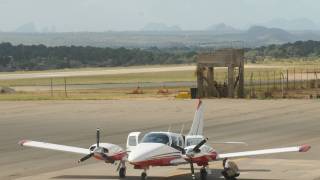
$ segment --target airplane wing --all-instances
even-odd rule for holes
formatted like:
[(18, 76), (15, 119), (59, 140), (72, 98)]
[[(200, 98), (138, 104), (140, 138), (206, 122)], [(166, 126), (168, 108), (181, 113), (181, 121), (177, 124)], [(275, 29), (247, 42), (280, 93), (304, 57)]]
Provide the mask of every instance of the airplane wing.
[(23, 140), (18, 143), (22, 146), (33, 147), (45, 149), (60, 151), (75, 153), (80, 154), (86, 154), (84, 155), (90, 154), (90, 153), (89, 149), (81, 148), (77, 147), (69, 146), (54, 144), (49, 143), (41, 142), (27, 140)]
[(226, 158), (244, 157), (261, 155), (272, 154), (280, 153), (295, 152), (306, 152), (312, 147), (308, 145), (303, 145), (301, 146), (292, 147), (280, 148), (268, 149), (251, 151), (237, 152), (233, 153), (219, 154), (217, 157), (218, 161), (220, 158), (220, 160)]

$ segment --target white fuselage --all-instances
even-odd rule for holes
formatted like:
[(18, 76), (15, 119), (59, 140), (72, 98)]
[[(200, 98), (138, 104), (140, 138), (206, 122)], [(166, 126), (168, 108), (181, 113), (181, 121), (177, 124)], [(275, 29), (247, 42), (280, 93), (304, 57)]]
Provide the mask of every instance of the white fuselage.
[[(145, 135), (141, 141), (130, 153), (128, 157), (128, 161), (132, 164), (138, 169), (145, 169), (151, 166), (167, 166), (188, 163), (191, 157), (192, 161), (198, 164), (201, 164), (202, 158), (206, 158), (215, 159), (216, 155), (215, 151), (211, 147), (204, 145), (200, 148), (201, 152), (196, 154), (192, 154), (192, 156), (187, 156), (182, 154), (182, 152), (172, 146), (173, 144), (180, 147), (185, 149), (187, 152), (195, 146), (195, 144), (190, 144), (190, 146), (185, 146), (185, 138), (180, 134), (173, 133), (167, 132), (152, 132)], [(192, 141), (196, 143), (202, 140), (198, 136), (198, 141)]]

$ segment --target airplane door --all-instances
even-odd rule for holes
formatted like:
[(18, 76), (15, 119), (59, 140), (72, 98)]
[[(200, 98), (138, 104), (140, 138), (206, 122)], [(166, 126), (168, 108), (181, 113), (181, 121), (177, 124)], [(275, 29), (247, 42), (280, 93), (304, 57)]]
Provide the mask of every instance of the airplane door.
[(127, 148), (127, 152), (131, 152), (139, 143), (139, 137), (141, 133), (142, 132), (133, 132), (129, 133), (129, 134), (127, 138), (127, 142), (126, 146)]

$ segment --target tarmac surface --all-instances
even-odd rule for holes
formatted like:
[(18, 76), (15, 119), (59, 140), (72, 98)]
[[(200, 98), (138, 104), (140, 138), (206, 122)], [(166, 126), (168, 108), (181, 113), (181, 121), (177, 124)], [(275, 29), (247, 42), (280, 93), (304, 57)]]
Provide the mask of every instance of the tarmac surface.
[[(96, 127), (101, 127), (101, 141), (124, 145), (128, 133), (134, 131), (167, 131), (170, 124), (172, 124), (171, 131), (180, 132), (181, 126), (185, 123), (185, 134), (192, 123), (195, 106), (195, 100), (108, 100), (106, 101), (42, 101), (0, 102), (0, 180), (14, 179), (25, 180), (39, 180), (56, 179), (60, 180), (81, 179), (118, 179), (116, 166), (106, 164), (91, 159), (81, 164), (76, 163), (81, 156), (74, 154), (22, 147), (17, 144), (20, 139), (29, 139), (82, 147), (88, 147), (95, 142), (95, 131)], [(320, 102), (316, 100), (244, 100), (215, 99), (211, 100), (204, 100), (205, 108), (205, 134), (209, 139), (209, 143), (215, 141), (246, 141), (249, 146), (237, 145), (213, 145), (218, 151), (223, 153), (268, 148), (292, 146), (304, 144), (309, 144), (313, 147), (308, 153), (296, 153), (282, 154), (236, 159), (241, 171), (240, 179), (301, 179), (320, 180), (320, 174), (320, 116)], [(176, 167), (158, 167), (152, 168), (148, 171), (149, 179), (191, 179), (188, 166), (178, 166)], [(221, 179), (219, 172), (221, 168), (221, 162), (213, 162), (210, 166), (212, 173), (208, 179)], [(140, 170), (132, 170), (131, 166), (128, 170), (128, 179), (140, 179)]]

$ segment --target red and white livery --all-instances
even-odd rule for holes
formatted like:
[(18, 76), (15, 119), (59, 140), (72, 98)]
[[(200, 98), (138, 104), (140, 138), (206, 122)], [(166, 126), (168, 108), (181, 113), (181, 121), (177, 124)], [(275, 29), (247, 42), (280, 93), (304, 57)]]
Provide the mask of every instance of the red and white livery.
[[(92, 157), (112, 164), (119, 160), (118, 170), (120, 178), (125, 178), (126, 174), (126, 162), (134, 166), (134, 168), (143, 170), (141, 177), (142, 180), (146, 179), (148, 169), (153, 166), (174, 166), (182, 164), (190, 164), (190, 168), (193, 179), (195, 179), (194, 164), (202, 167), (200, 171), (200, 179), (202, 180), (206, 179), (207, 174), (206, 170), (210, 161), (223, 161), (224, 166), (229, 158), (235, 158), (262, 155), (279, 153), (300, 152), (307, 152), (311, 147), (307, 145), (279, 148), (268, 149), (228, 153), (218, 153), (217, 151), (207, 144), (207, 139), (203, 134), (204, 121), (203, 114), (204, 109), (202, 101), (198, 100), (196, 111), (192, 125), (188, 134), (184, 135), (180, 133), (164, 132), (150, 132), (143, 135), (139, 132), (133, 132), (129, 133), (126, 144), (126, 150), (117, 145), (108, 143), (100, 143), (100, 130), (97, 128), (97, 133), (96, 144), (91, 145), (88, 149), (84, 148), (54, 144), (27, 140), (23, 140), (18, 143), (23, 146), (33, 147), (80, 154), (84, 156), (77, 162), (82, 162)], [(225, 172), (221, 172), (227, 179), (231, 177), (229, 170), (235, 174), (239, 175), (237, 166), (232, 163), (226, 165)], [(217, 142), (215, 143), (232, 144), (246, 144), (242, 142)]]

